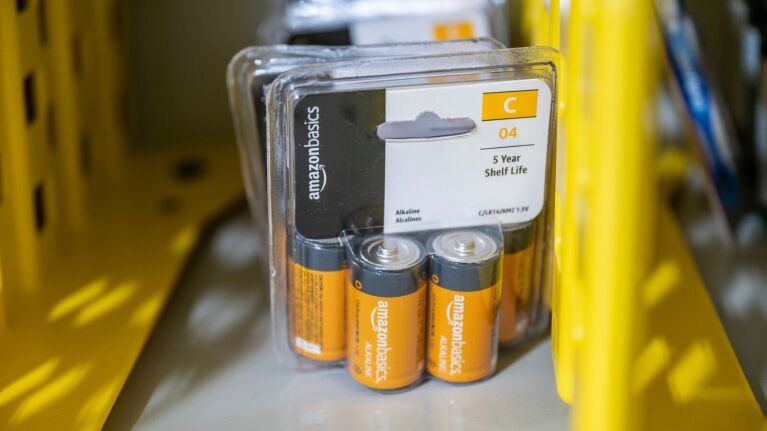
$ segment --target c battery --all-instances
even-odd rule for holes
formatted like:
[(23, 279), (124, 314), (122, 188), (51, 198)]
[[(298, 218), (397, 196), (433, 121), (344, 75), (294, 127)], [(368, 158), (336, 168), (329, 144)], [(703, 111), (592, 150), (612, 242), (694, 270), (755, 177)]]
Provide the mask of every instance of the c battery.
[(297, 234), (294, 236), (289, 285), (289, 300), (288, 304), (290, 340), (292, 348), (297, 354), (316, 361), (333, 362), (342, 360), (346, 354), (344, 291), (348, 273), (344, 249), (339, 239), (317, 240), (309, 240)]
[(501, 298), (500, 317), (499, 342), (503, 344), (513, 342), (523, 337), (529, 324), (531, 312), (531, 300), (533, 284), (534, 259), (534, 242), (535, 226), (534, 221), (522, 224), (508, 226), (503, 229), (504, 243), (503, 276), (503, 293)]
[(370, 388), (382, 391), (388, 391), (404, 389), (418, 382), (424, 371), (424, 356), (426, 305), (426, 255), (424, 246), (412, 238), (401, 236), (377, 235), (362, 241), (350, 266), (350, 285), (347, 289), (347, 309), (349, 316), (347, 328), (347, 341), (348, 345), (347, 368), (352, 377), (359, 383)]
[(489, 377), (495, 370), (497, 358), (497, 331), (499, 298), (501, 294), (501, 271), (500, 244), (489, 235), (479, 230), (459, 230), (440, 234), (430, 241), (429, 289), (428, 356), (427, 367), (431, 375), (445, 381), (459, 383), (468, 383)]

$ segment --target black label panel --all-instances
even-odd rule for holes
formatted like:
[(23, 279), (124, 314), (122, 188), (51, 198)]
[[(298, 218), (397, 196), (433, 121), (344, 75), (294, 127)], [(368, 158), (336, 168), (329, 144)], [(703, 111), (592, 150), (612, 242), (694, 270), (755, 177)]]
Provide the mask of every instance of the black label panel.
[(348, 28), (344, 27), (339, 29), (330, 29), (318, 32), (297, 33), (291, 36), (288, 41), (288, 45), (315, 45), (338, 46), (352, 45), (350, 32)]
[(381, 224), (384, 199), (385, 171), (385, 143), (376, 136), (376, 127), (385, 121), (385, 90), (367, 90), (369, 91), (330, 93), (306, 96), (297, 103), (295, 110), (294, 145), (294, 169), (295, 223), (297, 231), (306, 238), (317, 239), (337, 237), (344, 228)]

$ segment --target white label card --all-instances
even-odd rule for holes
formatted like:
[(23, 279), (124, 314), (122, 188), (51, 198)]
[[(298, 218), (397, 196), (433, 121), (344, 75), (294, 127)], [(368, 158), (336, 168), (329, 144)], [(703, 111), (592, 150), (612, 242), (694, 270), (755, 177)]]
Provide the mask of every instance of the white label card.
[(541, 212), (545, 198), (552, 92), (544, 80), (527, 79), (451, 85), (386, 89), (386, 121), (409, 121), (428, 110), (443, 118), (470, 118), (476, 123), (476, 129), (468, 135), (417, 141), (386, 140), (384, 224), (386, 232), (406, 232), (432, 227), (438, 224), (455, 226), (501, 222), (505, 224), (525, 222), (533, 219)]
[(488, 18), (482, 9), (450, 14), (438, 14), (382, 17), (372, 20), (355, 22), (350, 25), (350, 34), (352, 43), (358, 45), (449, 40), (462, 39), (491, 36)]

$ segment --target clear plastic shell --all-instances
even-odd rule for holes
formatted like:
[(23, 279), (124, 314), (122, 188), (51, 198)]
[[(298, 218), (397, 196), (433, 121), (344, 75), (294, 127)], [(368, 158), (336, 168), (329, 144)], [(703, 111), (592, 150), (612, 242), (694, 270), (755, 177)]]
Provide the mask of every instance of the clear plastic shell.
[[(229, 66), (229, 89), (250, 200), (256, 219), (263, 219), (264, 202), (268, 201), (269, 270), (274, 346), (279, 360), (294, 370), (346, 365), (357, 382), (381, 391), (402, 390), (418, 382), (426, 369), (446, 382), (465, 383), (489, 377), (495, 369), (496, 355), (471, 360), (479, 351), (494, 352), (500, 335), (509, 346), (543, 330), (549, 321), (542, 300), (551, 280), (552, 190), (554, 183), (557, 51), (546, 48), (499, 49), (493, 40), (351, 48), (286, 47), (252, 48), (239, 53)], [(376, 358), (390, 346), (377, 343), (376, 323), (401, 327), (403, 319), (416, 319), (406, 326), (424, 328), (422, 333), (402, 332), (415, 348), (402, 375), (376, 376)], [(485, 323), (483, 329), (453, 334), (455, 319), (461, 322), (464, 310)], [(409, 317), (377, 308), (395, 305), (375, 296), (403, 298)], [(483, 291), (481, 313), (464, 301), (468, 292)], [(368, 344), (359, 344), (362, 321), (371, 323)], [(468, 346), (470, 337), (492, 346), (490, 350)], [(477, 253), (483, 259), (463, 262), (460, 253)], [(268, 174), (264, 183), (264, 141)], [(383, 127), (390, 137), (381, 139), (379, 127)], [(463, 370), (462, 363), (483, 364)], [(266, 138), (258, 136), (264, 121)], [(265, 106), (265, 120), (257, 110)], [(396, 131), (402, 123), (411, 128)], [(266, 90), (265, 104), (259, 99)]]

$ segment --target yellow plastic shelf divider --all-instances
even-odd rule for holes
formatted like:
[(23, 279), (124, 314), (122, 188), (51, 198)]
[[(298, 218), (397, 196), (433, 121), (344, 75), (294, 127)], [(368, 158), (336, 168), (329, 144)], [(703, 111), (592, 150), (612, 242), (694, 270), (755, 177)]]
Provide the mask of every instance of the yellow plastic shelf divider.
[[(560, 187), (563, 206), (559, 211), (562, 237), (556, 261), (561, 263), (560, 281), (554, 285), (552, 346), (559, 394), (573, 409), (573, 429), (585, 431), (767, 429), (767, 424), (746, 381), (675, 220), (663, 200), (660, 161), (653, 118), (663, 70), (662, 51), (651, 2), (636, 0), (589, 0), (571, 3), (566, 32), (563, 79), (566, 110), (564, 117), (564, 182)], [(531, 40), (546, 43), (545, 38), (533, 31)], [(537, 10), (546, 10), (541, 1)]]
[(243, 192), (234, 142), (127, 142), (125, 104), (123, 3), (119, 0), (0, 0), (0, 260), (0, 429), (29, 430), (79, 430), (100, 429), (174, 285), (201, 230), (214, 217), (243, 198)]
[[(135, 174), (112, 188), (108, 195), (93, 202), (86, 228), (52, 251), (38, 289), (31, 291), (5, 290), (7, 303), (13, 305), (9, 325), (0, 335), (0, 429), (29, 430), (99, 430), (131, 370), (201, 231), (211, 219), (242, 199), (241, 181), (234, 146), (184, 144), (177, 146), (161, 145), (128, 152), (124, 171)], [(181, 181), (174, 176), (174, 168), (179, 160), (201, 160), (205, 175), (198, 179)]]
[(639, 302), (636, 306), (640, 313), (645, 314), (642, 343), (638, 354), (631, 358), (632, 380), (625, 390), (641, 409), (638, 412), (640, 429), (655, 430), (760, 430), (767, 429), (767, 423), (740, 366), (675, 219), (669, 208), (663, 207), (660, 214), (657, 235), (657, 255), (655, 267), (641, 286)]

